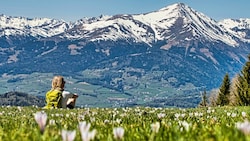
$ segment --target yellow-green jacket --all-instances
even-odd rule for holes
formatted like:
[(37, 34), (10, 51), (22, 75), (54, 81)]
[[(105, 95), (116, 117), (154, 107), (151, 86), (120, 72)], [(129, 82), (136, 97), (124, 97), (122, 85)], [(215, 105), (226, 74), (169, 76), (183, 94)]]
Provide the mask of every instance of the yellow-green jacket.
[(43, 108), (47, 109), (58, 108), (62, 108), (62, 103), (61, 105), (62, 97), (62, 91), (57, 90), (55, 89), (56, 90), (51, 90), (46, 93), (46, 103), (47, 103), (45, 107)]

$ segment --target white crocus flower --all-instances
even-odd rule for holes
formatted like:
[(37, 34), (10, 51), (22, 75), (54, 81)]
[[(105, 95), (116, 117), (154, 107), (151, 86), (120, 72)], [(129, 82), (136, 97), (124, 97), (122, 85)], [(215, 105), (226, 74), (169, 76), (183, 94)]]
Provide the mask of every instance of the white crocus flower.
[(207, 111), (208, 114), (212, 112), (211, 111), (209, 108)]
[(236, 117), (238, 115), (236, 113), (232, 113), (231, 115), (232, 117)]
[(81, 133), (82, 141), (89, 141), (94, 139), (96, 132), (96, 130), (94, 130), (90, 132), (83, 132)]
[(89, 138), (90, 140), (94, 140), (95, 136), (97, 132), (96, 129), (93, 129), (93, 130), (89, 132)]
[(197, 113), (196, 111), (194, 114), (195, 117), (198, 117), (199, 115), (198, 111)]
[(191, 112), (190, 114), (189, 112), (189, 117), (193, 117), (194, 115), (195, 114)]
[(79, 128), (81, 133), (84, 132), (88, 132), (90, 128), (91, 124), (86, 122), (87, 121), (84, 121), (79, 123)]
[(123, 119), (116, 119), (116, 123), (120, 124), (122, 120)]
[(237, 122), (236, 124), (236, 128), (243, 132), (245, 135), (249, 135), (250, 133), (250, 122), (246, 120), (247, 121), (241, 122)]
[(179, 121), (179, 125), (183, 127), (184, 127), (185, 130), (188, 131), (190, 127), (189, 123), (185, 121)]
[(40, 129), (41, 133), (43, 133), (45, 129), (47, 120), (47, 114), (43, 111), (35, 113), (34, 117), (36, 121), (37, 122)]
[(114, 138), (120, 140), (123, 138), (124, 134), (124, 128), (120, 127), (115, 128), (113, 130)]
[(65, 141), (74, 141), (76, 135), (76, 131), (75, 130), (73, 131), (62, 130), (61, 134), (62, 136), (62, 140)]
[(56, 123), (54, 119), (50, 119), (52, 120), (49, 120), (49, 125), (55, 125), (55, 123)]
[(175, 113), (175, 117), (177, 120), (180, 116), (180, 114), (179, 113)]
[(246, 117), (247, 116), (246, 112), (242, 112), (242, 117)]
[(82, 141), (89, 141), (94, 139), (96, 134), (96, 130), (95, 129), (91, 131), (89, 131), (91, 125), (85, 121), (79, 123), (79, 127), (82, 139)]
[(107, 123), (111, 122), (107, 119), (105, 119), (103, 123), (105, 124), (109, 124)]
[(154, 133), (158, 133), (160, 127), (160, 123), (158, 122), (151, 124), (151, 129)]
[(156, 115), (159, 117), (157, 118), (161, 119), (165, 117), (167, 115), (164, 113), (160, 113)]
[(182, 116), (180, 117), (184, 118), (186, 114), (184, 113), (180, 115)]

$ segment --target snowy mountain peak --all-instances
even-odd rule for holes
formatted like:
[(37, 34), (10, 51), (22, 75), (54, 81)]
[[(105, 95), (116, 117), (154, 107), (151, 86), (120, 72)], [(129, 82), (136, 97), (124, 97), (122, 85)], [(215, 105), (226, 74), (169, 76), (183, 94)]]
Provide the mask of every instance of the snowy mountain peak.
[(43, 18), (34, 18), (34, 19), (22, 17), (13, 17), (4, 15), (0, 15), (0, 29), (1, 27), (2, 31), (0, 31), (0, 36), (19, 35), (30, 35), (35, 36), (50, 37), (61, 33), (66, 31), (69, 26), (66, 22), (53, 19)]
[(170, 10), (179, 9), (177, 10), (184, 8), (185, 9), (186, 8), (190, 8), (188, 6), (183, 3), (177, 3), (170, 5), (162, 8), (157, 11), (164, 11), (169, 10), (172, 9)]
[(245, 42), (250, 43), (250, 19), (246, 19), (240, 18), (242, 19), (236, 19), (238, 20), (232, 19), (225, 19), (219, 22), (219, 26), (220, 24), (221, 26), (226, 28), (230, 33), (236, 36), (241, 39), (241, 40)]
[[(182, 3), (178, 3), (163, 8), (157, 11), (145, 14), (137, 15), (133, 17), (138, 20), (150, 26), (154, 31), (156, 36), (155, 36), (157, 40), (166, 40), (170, 41), (175, 40), (175, 45), (180, 43), (179, 39), (185, 39), (189, 41), (192, 40), (206, 40), (214, 42), (223, 42), (231, 46), (238, 46), (237, 42), (233, 39), (233, 35), (226, 34), (227, 30), (219, 25), (216, 21), (210, 18), (202, 13), (198, 12), (186, 5)], [(184, 45), (186, 41), (182, 41)]]
[(198, 12), (187, 5), (186, 5), (183, 3), (175, 3), (177, 4), (173, 4), (163, 8), (155, 12), (158, 13), (163, 13), (171, 15), (172, 17), (176, 16), (174, 17), (181, 17), (192, 18), (190, 17), (193, 13), (194, 15), (198, 14), (199, 16), (206, 17), (204, 14)]
[(239, 19), (235, 19), (237, 20), (233, 19), (225, 19), (221, 21), (219, 21), (219, 24), (229, 29), (237, 28), (240, 29), (250, 29), (250, 19), (246, 19), (243, 18)]

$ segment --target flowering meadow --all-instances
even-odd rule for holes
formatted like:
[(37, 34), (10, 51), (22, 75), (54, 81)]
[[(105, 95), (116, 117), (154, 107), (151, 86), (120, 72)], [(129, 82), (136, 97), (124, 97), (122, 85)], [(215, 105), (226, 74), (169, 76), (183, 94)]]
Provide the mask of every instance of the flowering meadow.
[(234, 141), (250, 141), (250, 107), (223, 107), (179, 109), (180, 108), (154, 108), (144, 107), (122, 108), (91, 108), (63, 109), (57, 109), (47, 110), (36, 107), (22, 107), (2, 106), (0, 109), (0, 140), (3, 141), (82, 141), (158, 141)]

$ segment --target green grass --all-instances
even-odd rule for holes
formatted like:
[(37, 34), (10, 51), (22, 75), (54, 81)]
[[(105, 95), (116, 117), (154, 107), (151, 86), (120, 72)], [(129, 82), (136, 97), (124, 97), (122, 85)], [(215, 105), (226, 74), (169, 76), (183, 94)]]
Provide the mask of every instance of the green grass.
[[(195, 141), (199, 140), (206, 141), (250, 141), (250, 131), (243, 133), (235, 124), (250, 120), (250, 107), (228, 107), (206, 108), (191, 108), (187, 109), (169, 108), (151, 108), (145, 107), (123, 108), (82, 108), (70, 110), (64, 109), (60, 109), (44, 110), (40, 108), (32, 107), (10, 107), (2, 106), (0, 109), (0, 141), (7, 141), (13, 140), (18, 141), (31, 141), (35, 140), (44, 141), (62, 141), (62, 130), (76, 131), (75, 141), (81, 141), (81, 134), (79, 128), (79, 123), (85, 121), (91, 124), (90, 131), (97, 130), (94, 140), (99, 141), (115, 141), (113, 133), (113, 129), (117, 127), (121, 127), (124, 129), (125, 133), (121, 140), (128, 141), (140, 140), (141, 141), (186, 141), (184, 140)], [(44, 111), (48, 117), (46, 124), (45, 131), (41, 134), (37, 123), (34, 118), (34, 113)], [(160, 126), (158, 132), (153, 132), (151, 125), (158, 122)], [(250, 129), (250, 124), (245, 127)]]

